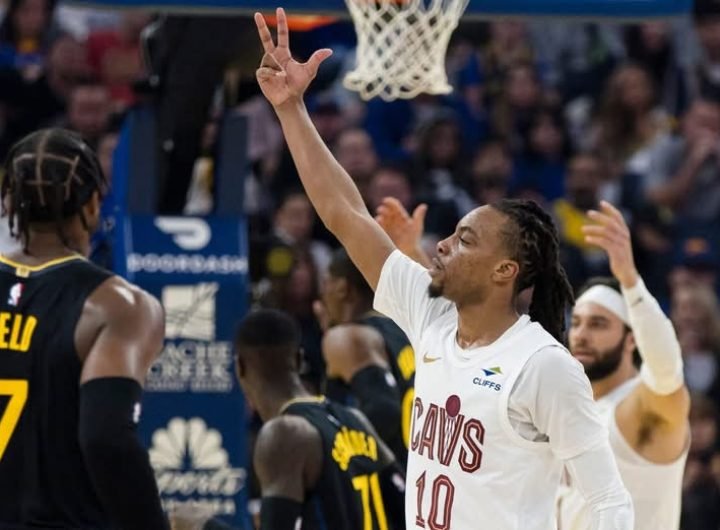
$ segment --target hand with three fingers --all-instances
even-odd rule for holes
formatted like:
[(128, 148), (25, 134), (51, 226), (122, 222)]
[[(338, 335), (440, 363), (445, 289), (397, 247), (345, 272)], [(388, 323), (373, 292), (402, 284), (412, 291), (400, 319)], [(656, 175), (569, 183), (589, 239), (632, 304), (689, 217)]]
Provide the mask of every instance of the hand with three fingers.
[(303, 95), (310, 83), (316, 75), (320, 64), (332, 54), (331, 49), (321, 49), (314, 52), (307, 62), (301, 63), (293, 59), (289, 45), (289, 33), (287, 20), (285, 12), (282, 8), (278, 8), (276, 13), (277, 21), (277, 45), (274, 41), (264, 17), (259, 13), (255, 13), (255, 21), (264, 50), (260, 66), (255, 73), (262, 92), (271, 104), (276, 108), (286, 103), (301, 100)]
[(628, 289), (634, 287), (640, 278), (634, 262), (630, 235), (630, 231), (620, 211), (607, 201), (601, 201), (599, 210), (588, 210), (588, 216), (593, 223), (584, 225), (582, 228), (586, 242), (601, 248), (608, 254), (611, 272), (624, 288)]

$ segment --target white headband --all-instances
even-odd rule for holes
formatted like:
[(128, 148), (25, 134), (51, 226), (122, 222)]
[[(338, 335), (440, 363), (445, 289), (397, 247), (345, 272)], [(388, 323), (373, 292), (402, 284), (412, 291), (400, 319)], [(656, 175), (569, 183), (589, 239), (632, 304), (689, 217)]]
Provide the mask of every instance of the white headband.
[(611, 312), (623, 321), (626, 325), (630, 326), (629, 316), (626, 303), (622, 295), (615, 290), (605, 285), (595, 285), (583, 293), (576, 301), (576, 306), (587, 302), (591, 302), (600, 305)]

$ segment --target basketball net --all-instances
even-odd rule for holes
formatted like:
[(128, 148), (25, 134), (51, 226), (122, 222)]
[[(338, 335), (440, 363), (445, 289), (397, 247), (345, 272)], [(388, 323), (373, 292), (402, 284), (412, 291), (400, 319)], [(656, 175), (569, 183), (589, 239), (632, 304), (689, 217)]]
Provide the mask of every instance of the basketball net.
[(344, 86), (359, 93), (362, 98), (367, 100), (377, 96), (389, 101), (400, 98), (411, 99), (422, 93), (445, 94), (452, 92), (445, 69), (445, 57), (450, 38), (468, 4), (468, 0), (345, 0), (352, 17), (358, 38), (356, 68), (344, 78)]

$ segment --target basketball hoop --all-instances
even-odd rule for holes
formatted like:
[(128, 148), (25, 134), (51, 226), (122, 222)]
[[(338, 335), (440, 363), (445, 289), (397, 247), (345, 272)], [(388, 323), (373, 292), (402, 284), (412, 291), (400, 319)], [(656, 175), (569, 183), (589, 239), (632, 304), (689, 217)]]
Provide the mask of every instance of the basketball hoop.
[(447, 79), (445, 67), (445, 56), (450, 38), (468, 4), (468, 0), (345, 0), (352, 17), (358, 38), (356, 68), (344, 78), (344, 86), (359, 93), (362, 98), (367, 100), (377, 96), (389, 101), (400, 98), (411, 99), (422, 93), (437, 94), (446, 94), (452, 91)]

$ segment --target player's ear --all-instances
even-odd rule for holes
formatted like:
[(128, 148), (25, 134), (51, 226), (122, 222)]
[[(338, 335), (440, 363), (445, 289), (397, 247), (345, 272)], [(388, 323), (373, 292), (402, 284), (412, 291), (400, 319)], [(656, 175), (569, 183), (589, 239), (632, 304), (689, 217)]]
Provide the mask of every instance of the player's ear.
[(515, 281), (515, 280), (519, 273), (519, 264), (513, 260), (506, 259), (497, 263), (491, 275), (492, 280), (497, 283), (506, 283)]
[(636, 341), (634, 335), (632, 331), (628, 331), (626, 334), (625, 339), (625, 349), (633, 352), (636, 350), (637, 346)]

